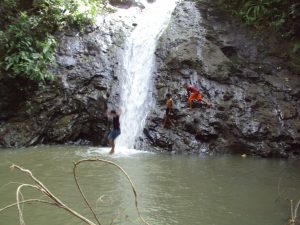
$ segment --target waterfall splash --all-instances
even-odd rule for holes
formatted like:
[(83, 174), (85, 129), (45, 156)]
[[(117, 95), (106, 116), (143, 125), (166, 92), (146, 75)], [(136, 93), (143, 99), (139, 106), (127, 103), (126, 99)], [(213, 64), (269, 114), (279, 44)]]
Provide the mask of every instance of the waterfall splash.
[(153, 87), (152, 80), (152, 76), (155, 64), (155, 54), (154, 56), (157, 41), (164, 30), (167, 26), (171, 17), (171, 14), (176, 5), (176, 0), (158, 0), (151, 4), (148, 4), (143, 2), (146, 7), (140, 15), (137, 26), (135, 29), (126, 41), (123, 58), (122, 59), (121, 68), (119, 68), (120, 88), (121, 86), (120, 105), (122, 110), (120, 119), (121, 131), (121, 135), (116, 139), (116, 147), (133, 148), (135, 143), (136, 137), (142, 132), (148, 112), (153, 101), (151, 92)]

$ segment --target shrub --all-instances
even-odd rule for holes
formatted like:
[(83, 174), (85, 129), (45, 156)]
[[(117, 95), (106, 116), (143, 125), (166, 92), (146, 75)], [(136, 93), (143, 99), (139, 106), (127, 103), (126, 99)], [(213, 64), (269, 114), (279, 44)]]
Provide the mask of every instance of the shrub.
[(300, 4), (298, 0), (220, 0), (220, 2), (225, 8), (229, 10), (234, 14), (240, 17), (245, 23), (258, 27), (263, 27), (268, 26), (277, 31), (281, 33), (282, 37), (297, 40), (300, 36)]
[(11, 77), (22, 77), (38, 83), (43, 83), (47, 80), (52, 80), (53, 76), (48, 70), (48, 66), (54, 64), (54, 56), (56, 44), (56, 40), (53, 36), (54, 32), (66, 26), (76, 26), (81, 32), (86, 25), (92, 23), (99, 10), (104, 9), (106, 1), (96, 0), (32, 0), (22, 1), (22, 5), (18, 0), (4, 0), (0, 7), (0, 12), (5, 12), (4, 22), (0, 22), (0, 63), (1, 69), (5, 71)]
[(8, 72), (9, 76), (13, 77), (20, 76), (24, 76), (29, 79), (38, 82), (44, 82), (45, 80), (49, 80), (54, 77), (48, 71), (46, 67), (54, 62), (54, 53), (56, 42), (53, 36), (46, 34), (42, 37), (37, 37), (37, 33), (34, 32), (35, 27), (39, 25), (40, 18), (35, 16), (28, 17), (27, 13), (21, 12), (15, 24), (11, 24), (7, 27), (6, 31), (1, 33), (0, 40), (5, 46), (5, 54), (2, 60), (1, 65), (4, 70)]

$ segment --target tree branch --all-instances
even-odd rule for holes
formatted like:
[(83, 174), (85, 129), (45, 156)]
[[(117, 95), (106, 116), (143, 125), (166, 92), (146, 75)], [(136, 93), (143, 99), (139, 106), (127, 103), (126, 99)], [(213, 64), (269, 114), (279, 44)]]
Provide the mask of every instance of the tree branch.
[[(80, 219), (87, 224), (91, 225), (95, 225), (93, 222), (88, 219), (77, 212), (66, 205), (53, 194), (44, 186), (42, 182), (41, 182), (36, 178), (34, 176), (32, 173), (32, 172), (17, 165), (13, 164), (10, 168), (14, 169), (15, 168), (26, 174), (36, 183), (39, 188), (38, 189), (44, 194), (54, 201), (57, 206), (67, 211), (76, 217)], [(22, 217), (22, 212), (20, 216)]]
[(80, 160), (76, 162), (74, 162), (74, 168), (81, 163), (88, 162), (103, 162), (114, 166), (118, 169), (125, 175), (131, 186), (132, 190), (134, 194), (135, 200), (135, 205), (138, 215), (142, 222), (148, 225), (149, 225), (142, 216), (138, 207), (137, 194), (137, 192), (132, 181), (129, 176), (124, 169), (117, 164), (111, 161), (106, 160), (98, 158), (93, 158), (95, 159), (86, 159)]
[(34, 202), (45, 203), (51, 205), (55, 205), (56, 207), (56, 204), (52, 202), (44, 201), (46, 200), (34, 199), (26, 199), (28, 200), (24, 200), (17, 203), (15, 203), (8, 205), (5, 207), (1, 209), (0, 208), (0, 213), (5, 210), (17, 205), (18, 204), (30, 203)]
[(74, 162), (73, 170), (73, 174), (76, 185), (78, 189), (86, 204), (92, 213), (98, 224), (98, 225), (102, 225), (101, 224), (96, 214), (89, 203), (82, 190), (78, 182), (78, 180), (76, 174), (77, 165), (74, 161), (73, 164)]

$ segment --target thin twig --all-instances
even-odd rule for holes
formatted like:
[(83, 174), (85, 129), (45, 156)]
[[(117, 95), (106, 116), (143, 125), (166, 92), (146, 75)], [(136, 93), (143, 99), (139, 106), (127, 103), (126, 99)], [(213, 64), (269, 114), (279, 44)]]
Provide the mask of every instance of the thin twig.
[[(39, 190), (55, 202), (58, 207), (62, 208), (70, 213), (80, 219), (86, 223), (90, 225), (95, 225), (95, 223), (94, 223), (88, 219), (77, 212), (66, 205), (59, 199), (48, 190), (43, 184), (43, 183), (33, 176), (32, 172), (17, 165), (12, 165), (11, 168), (13, 169), (15, 168), (26, 174), (36, 183), (39, 188)], [(22, 217), (22, 212), (21, 215)]]
[(20, 201), (20, 196), (21, 196), (23, 200), (23, 194), (22, 196), (21, 189), (24, 187), (30, 187), (36, 189), (40, 191), (42, 191), (41, 188), (35, 185), (27, 184), (23, 184), (19, 186), (18, 187), (16, 193), (16, 203), (19, 215), (19, 221), (21, 225), (25, 225), (25, 222), (23, 216), (23, 205), (22, 203), (22, 207), (21, 209), (20, 202), (24, 201), (25, 200)]
[(56, 205), (55, 203), (46, 201), (45, 200), (35, 199), (29, 199), (22, 201), (8, 205), (5, 207), (1, 209), (0, 208), (0, 213), (5, 210), (17, 205), (20, 204), (35, 202), (44, 203), (51, 205)]
[(300, 205), (300, 199), (296, 205), (295, 204), (294, 215), (294, 220), (296, 220), (297, 216), (297, 212)]
[[(63, 209), (67, 211), (71, 214), (80, 219), (84, 222), (89, 225), (96, 225), (96, 224), (67, 206), (59, 199), (48, 190), (41, 181), (40, 181), (33, 175), (31, 171), (14, 164), (9, 168), (13, 169), (15, 168), (22, 172), (26, 174), (33, 180), (36, 185), (28, 184), (22, 184), (18, 186), (16, 193), (17, 202), (0, 209), (0, 213), (1, 212), (11, 207), (16, 206), (18, 207), (20, 225), (26, 225), (23, 216), (23, 208), (20, 207), (25, 203), (36, 202), (44, 203), (56, 206)], [(93, 159), (89, 159), (81, 160), (77, 162), (74, 162), (73, 174), (78, 188), (80, 192), (86, 203), (94, 214), (94, 216), (98, 223), (98, 225), (101, 225), (96, 215), (93, 210), (83, 193), (77, 179), (76, 172), (76, 168), (80, 163), (85, 162), (103, 162), (114, 166), (118, 168), (125, 175), (129, 182), (132, 188), (135, 198), (135, 206), (139, 217), (142, 222), (149, 225), (144, 219), (141, 215), (139, 208), (138, 209), (137, 193), (133, 183), (129, 176), (122, 167), (113, 162), (97, 158)], [(50, 198), (53, 202), (37, 199), (32, 199), (24, 200), (21, 190), (24, 187), (29, 187), (35, 189), (39, 191), (44, 195)], [(118, 214), (110, 223), (113, 224), (115, 219), (120, 215)], [(102, 200), (103, 195), (100, 199)], [(298, 204), (300, 204), (300, 200)]]
[(120, 170), (125, 175), (128, 180), (130, 184), (135, 197), (135, 205), (138, 215), (142, 222), (148, 225), (149, 225), (142, 216), (138, 207), (137, 194), (137, 192), (132, 181), (129, 176), (124, 169), (117, 164), (111, 161), (106, 160), (98, 158), (93, 158), (95, 159), (84, 159), (77, 162), (74, 162), (74, 167), (75, 167), (81, 163), (86, 162), (103, 162), (114, 166)]
[(293, 223), (294, 221), (293, 208), (293, 202), (294, 201), (290, 200), (291, 206), (291, 219)]
[(90, 204), (84, 194), (78, 182), (78, 180), (76, 174), (77, 165), (74, 161), (73, 163), (74, 164), (73, 169), (73, 174), (76, 185), (78, 189), (86, 204), (92, 213), (94, 217), (98, 224), (98, 225), (102, 225), (101, 224), (96, 214), (92, 208)]

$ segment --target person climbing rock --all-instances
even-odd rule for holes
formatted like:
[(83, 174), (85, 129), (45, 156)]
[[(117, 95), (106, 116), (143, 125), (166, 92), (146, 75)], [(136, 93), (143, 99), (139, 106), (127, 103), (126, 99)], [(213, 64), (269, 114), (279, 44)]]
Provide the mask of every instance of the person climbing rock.
[(108, 112), (108, 117), (111, 118), (112, 118), (113, 125), (113, 129), (111, 131), (108, 136), (108, 141), (109, 143), (112, 147), (110, 153), (111, 154), (115, 153), (114, 152), (115, 146), (115, 139), (119, 136), (121, 132), (120, 130), (119, 113), (118, 114), (115, 110), (111, 110), (109, 114)]
[(211, 104), (207, 101), (203, 99), (203, 97), (199, 91), (196, 87), (190, 84), (186, 84), (188, 83), (184, 84), (184, 88), (186, 89), (188, 97), (189, 109), (190, 111), (192, 108), (192, 104), (194, 100), (195, 102), (195, 100), (200, 102), (204, 102), (206, 105), (210, 106)]
[(173, 102), (172, 97), (170, 93), (167, 93), (166, 96), (166, 110), (164, 118), (163, 127), (164, 128), (166, 128), (168, 124), (172, 125), (173, 126), (174, 124), (172, 120), (173, 110)]

